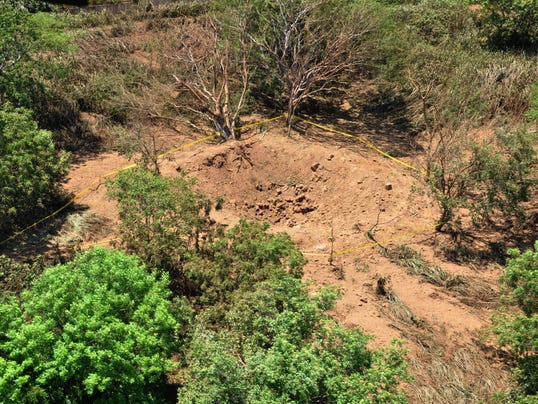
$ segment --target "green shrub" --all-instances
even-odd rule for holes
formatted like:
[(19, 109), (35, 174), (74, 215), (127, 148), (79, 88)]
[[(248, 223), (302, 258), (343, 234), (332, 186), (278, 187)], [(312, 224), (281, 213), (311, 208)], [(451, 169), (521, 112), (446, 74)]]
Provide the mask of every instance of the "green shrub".
[(489, 46), (499, 49), (524, 49), (535, 51), (538, 44), (538, 1), (534, 0), (481, 0), (483, 20), (481, 20), (483, 33)]
[(472, 176), (476, 184), (476, 189), (482, 191), (484, 197), (478, 202), (473, 204), (472, 210), (483, 220), (489, 221), (493, 215), (497, 219), (501, 218), (507, 220), (511, 224), (514, 219), (516, 225), (524, 225), (528, 215), (528, 202), (533, 201), (538, 189), (538, 179), (535, 175), (538, 164), (538, 155), (536, 148), (538, 141), (538, 136), (524, 127), (520, 127), (516, 130), (506, 133), (497, 133), (495, 146), (489, 145), (480, 145), (475, 147), (471, 164), (474, 168)]
[(395, 403), (405, 403), (405, 394), (398, 389), (400, 380), (408, 380), (402, 350), (395, 347), (386, 350), (374, 351), (365, 348), (369, 338), (357, 329), (349, 330), (339, 326), (324, 312), (332, 307), (337, 296), (334, 290), (326, 288), (311, 298), (304, 284), (289, 275), (282, 274), (270, 280), (259, 283), (253, 291), (235, 293), (234, 303), (226, 316), (225, 326), (218, 332), (201, 326), (195, 329), (186, 360), (188, 367), (184, 371), (184, 383), (178, 393), (178, 402), (183, 403), (205, 402), (209, 403), (226, 402), (311, 403), (315, 402), (336, 403), (388, 402)]
[[(135, 168), (118, 173), (118, 177), (107, 182), (109, 196), (117, 199), (119, 204), (119, 214), (121, 221), (119, 229), (125, 246), (129, 251), (136, 252), (151, 269), (158, 268), (175, 272), (181, 270), (183, 264), (188, 258), (200, 245), (203, 234), (209, 223), (207, 216), (210, 206), (208, 200), (192, 190), (193, 181), (183, 176), (172, 179), (160, 176), (143, 168)], [(174, 282), (182, 279), (173, 279)]]
[(394, 8), (393, 15), (396, 21), (407, 26), (410, 32), (407, 34), (413, 34), (417, 35), (424, 41), (433, 44), (439, 44), (451, 38), (459, 40), (467, 36), (471, 36), (476, 29), (472, 13), (464, 2), (457, 0), (424, 0), (412, 5), (406, 5)]
[[(537, 370), (538, 361), (538, 240), (534, 246), (534, 251), (530, 250), (523, 252), (516, 249), (510, 250), (506, 268), (504, 273), (501, 277), (501, 283), (503, 292), (502, 301), (505, 306), (505, 311), (493, 317), (500, 343), (508, 347), (514, 353), (517, 360), (516, 376), (525, 395), (534, 396), (538, 395), (538, 375)], [(520, 312), (506, 311), (511, 305), (519, 308)], [(531, 396), (528, 402), (533, 402)]]
[(36, 213), (42, 211), (60, 192), (58, 181), (62, 179), (67, 172), (68, 164), (68, 154), (56, 152), (50, 131), (39, 129), (37, 123), (33, 120), (31, 111), (21, 108), (14, 108), (9, 104), (4, 104), (0, 110), (0, 173), (0, 216), (2, 220), (0, 224), (0, 233), (4, 233), (13, 229), (17, 223), (23, 223), (34, 219)]
[[(0, 402), (86, 402), (90, 401), (113, 402), (151, 402), (161, 395), (164, 373), (172, 366), (169, 356), (174, 344), (174, 336), (179, 324), (172, 314), (167, 275), (158, 280), (156, 275), (148, 273), (137, 257), (101, 248), (96, 248), (76, 257), (72, 262), (47, 269), (29, 291), (22, 293), (21, 304), (14, 300), (0, 304)], [(181, 322), (188, 321), (188, 308), (177, 311)]]
[(198, 295), (197, 302), (199, 306), (208, 308), (205, 316), (211, 321), (219, 321), (224, 313), (228, 310), (233, 295), (239, 291), (251, 291), (257, 283), (285, 274), (298, 278), (302, 276), (302, 270), (307, 261), (287, 233), (268, 233), (269, 224), (265, 223), (249, 222), (241, 220), (238, 224), (219, 237), (212, 243), (205, 244), (199, 256), (192, 258), (184, 267), (185, 275)]

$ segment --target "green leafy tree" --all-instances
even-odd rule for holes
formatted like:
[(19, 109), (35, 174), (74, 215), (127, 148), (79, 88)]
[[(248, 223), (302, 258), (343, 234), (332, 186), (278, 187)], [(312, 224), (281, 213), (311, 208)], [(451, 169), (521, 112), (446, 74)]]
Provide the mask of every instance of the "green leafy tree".
[(62, 52), (71, 49), (69, 36), (62, 29), (63, 25), (60, 18), (45, 13), (31, 14), (20, 5), (0, 0), (0, 102), (10, 101), (20, 106), (32, 107), (42, 107), (35, 102), (35, 96), (44, 92), (41, 78), (36, 79), (34, 72), (39, 76), (50, 74), (57, 63), (52, 62), (45, 52), (58, 51)]
[[(505, 272), (501, 277), (501, 284), (503, 288), (502, 301), (505, 307), (505, 311), (493, 317), (500, 343), (509, 347), (519, 360), (516, 370), (516, 375), (525, 395), (538, 397), (538, 267), (538, 240), (534, 246), (534, 251), (529, 250), (524, 252), (514, 249), (510, 250)], [(514, 306), (519, 308), (520, 312), (506, 310)]]
[(538, 138), (536, 134), (523, 127), (519, 127), (515, 130), (507, 133), (497, 133), (495, 145), (481, 145), (475, 147), (471, 164), (475, 168), (472, 172), (472, 180), (477, 184), (476, 188), (482, 190), (485, 197), (473, 206), (474, 211), (481, 221), (491, 221), (491, 215), (506, 220), (511, 224), (515, 221), (517, 225), (521, 226), (525, 224), (528, 218), (528, 208), (536, 201), (535, 197), (538, 185), (538, 179), (535, 174), (538, 163), (538, 155), (536, 148)]
[(482, 0), (481, 2), (483, 15), (482, 28), (487, 38), (488, 44), (495, 48), (519, 48), (534, 49), (538, 43), (538, 1), (534, 0)]
[(144, 260), (150, 268), (158, 268), (170, 271), (178, 271), (191, 254), (197, 251), (210, 223), (208, 216), (210, 203), (207, 199), (192, 190), (193, 180), (183, 176), (171, 179), (161, 176), (142, 168), (135, 168), (120, 172), (115, 179), (111, 179), (107, 184), (109, 196), (117, 199), (119, 204), (120, 230), (123, 242), (128, 250), (134, 252)]
[(166, 273), (159, 280), (155, 274), (150, 274), (137, 257), (101, 248), (96, 248), (76, 257), (72, 262), (47, 269), (28, 292), (23, 292), (20, 303), (13, 299), (0, 305), (0, 402), (86, 402), (90, 401), (113, 402), (150, 402), (158, 398), (162, 387), (164, 373), (172, 367), (169, 356), (174, 344), (174, 336), (180, 322), (188, 321), (189, 309), (182, 305), (173, 316)]
[(201, 306), (212, 306), (210, 310), (216, 314), (226, 312), (233, 294), (239, 291), (249, 291), (258, 283), (279, 275), (286, 273), (298, 278), (302, 277), (302, 269), (307, 261), (287, 233), (268, 233), (269, 224), (241, 220), (237, 225), (211, 243), (207, 244), (198, 256), (192, 258), (185, 266), (184, 271), (197, 295), (197, 303)]
[(402, 351), (396, 348), (380, 351), (367, 350), (366, 345), (370, 338), (357, 329), (347, 330), (339, 326), (324, 312), (332, 307), (337, 296), (333, 289), (324, 289), (316, 296), (310, 297), (301, 281), (285, 273), (268, 281), (260, 282), (253, 291), (246, 293), (236, 293), (233, 306), (226, 316), (226, 321), (220, 331), (214, 331), (201, 325), (195, 330), (186, 361), (189, 365), (184, 374), (185, 382), (178, 392), (179, 403), (205, 402), (209, 403), (224, 402), (245, 403), (249, 402), (280, 403), (286, 402), (309, 403), (315, 402), (330, 403), (405, 402), (405, 395), (398, 390), (399, 381), (407, 379)]
[(58, 182), (67, 174), (68, 162), (68, 157), (66, 153), (56, 151), (50, 131), (39, 129), (37, 124), (32, 118), (31, 111), (21, 108), (14, 108), (8, 104), (4, 104), (0, 110), (0, 173), (0, 216), (2, 220), (0, 224), (0, 234), (8, 232), (18, 223), (33, 219), (36, 212), (43, 210), (52, 199), (60, 193)]

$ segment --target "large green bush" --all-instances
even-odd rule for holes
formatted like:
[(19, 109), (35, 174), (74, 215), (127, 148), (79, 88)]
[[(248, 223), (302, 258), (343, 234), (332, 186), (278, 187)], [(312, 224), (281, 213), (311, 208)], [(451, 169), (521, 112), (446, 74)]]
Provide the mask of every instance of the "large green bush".
[(140, 256), (151, 269), (158, 268), (170, 271), (177, 271), (181, 266), (199, 247), (202, 236), (209, 223), (208, 215), (210, 207), (209, 201), (192, 189), (193, 180), (183, 176), (172, 179), (160, 176), (151, 171), (141, 168), (135, 168), (120, 172), (118, 176), (107, 183), (108, 195), (118, 200), (121, 223), (119, 228), (125, 247)]
[(4, 104), (0, 109), (0, 172), (0, 216), (2, 220), (0, 224), (0, 234), (8, 232), (18, 223), (33, 219), (35, 213), (45, 208), (53, 196), (59, 193), (58, 181), (64, 177), (67, 171), (67, 154), (56, 151), (50, 131), (39, 129), (37, 123), (33, 120), (31, 111), (20, 108), (14, 108), (8, 104)]
[(124, 245), (143, 259), (151, 269), (156, 268), (167, 270), (172, 276), (172, 285), (175, 292), (180, 292), (196, 298), (196, 303), (204, 307), (214, 306), (212, 310), (219, 313), (230, 303), (230, 294), (237, 290), (250, 290), (256, 282), (264, 281), (277, 273), (287, 272), (299, 278), (306, 260), (288, 235), (284, 233), (270, 234), (267, 224), (242, 221), (225, 233), (208, 216), (212, 204), (207, 198), (191, 189), (195, 181), (182, 175), (176, 178), (163, 177), (141, 167), (118, 173), (118, 177), (108, 182), (109, 195), (119, 201), (120, 229)]
[(268, 232), (269, 225), (265, 223), (249, 222), (242, 219), (238, 224), (213, 242), (206, 244), (200, 254), (191, 258), (184, 268), (185, 275), (197, 296), (197, 303), (201, 306), (208, 307), (206, 315), (214, 320), (219, 318), (228, 311), (234, 293), (251, 291), (257, 284), (273, 277), (285, 274), (298, 278), (302, 277), (302, 268), (306, 264), (306, 260), (288, 234), (282, 232), (274, 234)]
[[(0, 402), (86, 402), (90, 401), (113, 402), (148, 402), (158, 397), (164, 374), (171, 366), (169, 355), (174, 345), (174, 337), (179, 323), (172, 313), (167, 275), (158, 280), (156, 275), (148, 273), (137, 257), (101, 248), (96, 248), (76, 257), (73, 262), (47, 269), (29, 291), (23, 293), (20, 302), (13, 300), (0, 304)], [(186, 321), (187, 314), (179, 318)]]
[[(505, 272), (501, 278), (501, 284), (503, 288), (502, 300), (505, 306), (505, 311), (493, 317), (499, 339), (502, 345), (509, 347), (517, 359), (516, 375), (524, 394), (538, 398), (538, 267), (538, 240), (534, 246), (534, 251), (530, 250), (523, 252), (516, 249), (510, 250)], [(521, 311), (517, 312), (506, 309), (516, 306)]]
[(236, 293), (233, 305), (219, 331), (199, 325), (195, 332), (188, 351), (182, 386), (179, 390), (178, 399), (180, 403), (316, 403), (367, 403), (382, 402), (405, 403), (405, 396), (398, 388), (400, 380), (407, 380), (406, 368), (401, 349), (393, 348), (383, 351), (373, 351), (365, 348), (369, 338), (357, 329), (348, 330), (339, 326), (324, 312), (332, 307), (337, 294), (331, 289), (322, 290), (318, 295), (310, 297), (305, 286), (300, 280), (283, 273), (270, 280), (258, 283), (256, 288), (249, 292)]
[(536, 46), (538, 46), (538, 0), (482, 0), (481, 2), (483, 15), (482, 28), (488, 43), (492, 47), (501, 49), (512, 48), (524, 49), (536, 51)]

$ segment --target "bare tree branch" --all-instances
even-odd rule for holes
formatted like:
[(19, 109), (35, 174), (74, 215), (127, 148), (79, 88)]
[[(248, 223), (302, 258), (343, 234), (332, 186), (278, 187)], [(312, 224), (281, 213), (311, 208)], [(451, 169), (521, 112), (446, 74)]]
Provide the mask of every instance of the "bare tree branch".
[(184, 108), (211, 121), (225, 141), (230, 137), (239, 138), (239, 134), (236, 128), (240, 113), (244, 105), (249, 86), (250, 74), (250, 67), (249, 60), (251, 48), (251, 44), (247, 39), (245, 32), (246, 24), (242, 19), (235, 28), (234, 34), (237, 43), (231, 44), (231, 39), (223, 36), (222, 30), (214, 19), (208, 19), (202, 30), (191, 36), (185, 35), (183, 42), (184, 54), (177, 54), (176, 58), (189, 74), (183, 76), (173, 75), (177, 82), (190, 93), (196, 105), (185, 105)]
[(361, 41), (374, 27), (372, 20), (366, 13), (359, 10), (348, 16), (338, 15), (337, 10), (328, 8), (324, 0), (304, 2), (297, 0), (277, 0), (278, 13), (274, 13), (267, 21), (268, 33), (250, 34), (250, 40), (275, 64), (276, 76), (285, 89), (287, 101), (288, 128), (290, 128), (296, 109), (301, 103), (319, 93), (326, 93), (337, 88), (336, 82), (341, 73), (354, 70), (364, 54)]

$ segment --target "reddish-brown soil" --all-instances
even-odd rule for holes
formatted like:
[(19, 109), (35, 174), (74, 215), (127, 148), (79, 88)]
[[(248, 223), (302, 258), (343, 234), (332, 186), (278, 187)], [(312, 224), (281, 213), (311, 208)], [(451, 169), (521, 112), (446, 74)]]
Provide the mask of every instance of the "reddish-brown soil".
[[(433, 355), (451, 363), (453, 350), (474, 345), (477, 340), (483, 341), (482, 330), (489, 325), (490, 309), (462, 302), (457, 296), (407, 273), (384, 257), (379, 246), (372, 245), (372, 236), (383, 246), (408, 245), (418, 252), (430, 263), (440, 266), (448, 272), (481, 279), (495, 289), (500, 269), (494, 265), (473, 269), (447, 262), (439, 252), (440, 245), (449, 242), (433, 230), (438, 213), (437, 205), (418, 174), (376, 153), (357, 141), (309, 127), (300, 134), (294, 131), (290, 138), (280, 123), (276, 122), (263, 130), (255, 129), (245, 135), (243, 141), (230, 141), (222, 144), (204, 143), (180, 151), (161, 161), (162, 174), (173, 177), (183, 170), (196, 178), (198, 188), (213, 198), (221, 196), (225, 199), (224, 209), (214, 214), (216, 221), (231, 226), (241, 218), (269, 221), (273, 232), (287, 231), (308, 259), (304, 278), (315, 280), (314, 288), (323, 285), (336, 285), (341, 288), (342, 296), (333, 313), (347, 327), (357, 326), (376, 337), (371, 346), (387, 346), (393, 338), (403, 339), (414, 363), (412, 369), (423, 384), (432, 383), (432, 376), (425, 370), (433, 361)], [(66, 188), (74, 192), (80, 191), (95, 178), (130, 163), (116, 154), (108, 153), (85, 159), (72, 167)], [(117, 222), (116, 205), (105, 197), (105, 187), (101, 184), (78, 202), (97, 214)], [(379, 279), (386, 281), (391, 292), (411, 315), (412, 321), (407, 321), (391, 309), (394, 302), (375, 291)], [(485, 362), (485, 366), (501, 380), (495, 387), (503, 386), (503, 372)], [(443, 398), (442, 394), (419, 399), (417, 391), (411, 392), (420, 402), (434, 402)], [(167, 146), (185, 143), (191, 140), (177, 135)], [(479, 380), (484, 370), (477, 369), (475, 373), (464, 376)], [(109, 226), (110, 232), (103, 239), (113, 238), (114, 226)], [(401, 157), (409, 163), (414, 163), (410, 157)]]

